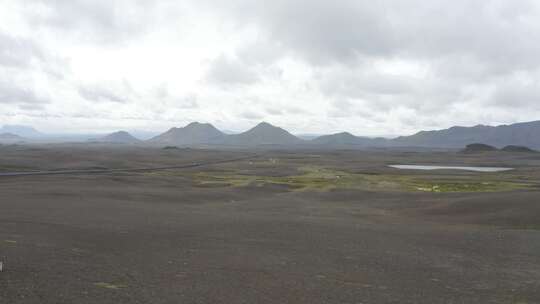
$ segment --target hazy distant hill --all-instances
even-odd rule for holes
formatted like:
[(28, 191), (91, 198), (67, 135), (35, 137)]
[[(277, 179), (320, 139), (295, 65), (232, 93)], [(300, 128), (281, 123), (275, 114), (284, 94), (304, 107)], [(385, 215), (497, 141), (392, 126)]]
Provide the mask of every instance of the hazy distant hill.
[(141, 142), (141, 141), (133, 136), (129, 133), (125, 131), (119, 131), (107, 135), (99, 139), (100, 142), (114, 143), (131, 144), (137, 143)]
[(206, 123), (202, 123), (194, 122), (182, 128), (173, 128), (164, 133), (149, 140), (150, 143), (168, 145), (177, 145), (210, 144), (218, 144), (222, 142), (226, 135), (217, 129), (213, 125)]
[(328, 147), (337, 146), (350, 146), (369, 147), (373, 147), (386, 146), (388, 140), (383, 138), (375, 138), (361, 137), (353, 135), (347, 132), (343, 132), (335, 134), (328, 135), (324, 135), (311, 140), (312, 144), (328, 146)]
[(22, 137), (15, 134), (9, 133), (0, 133), (0, 142), (3, 143), (12, 143), (21, 142), (25, 140), (26, 139)]
[(481, 143), (494, 146), (500, 148), (509, 145), (514, 145), (525, 146), (535, 148), (540, 148), (540, 121), (533, 121), (535, 122), (520, 123), (509, 125), (504, 125), (495, 127), (480, 125), (472, 127), (453, 127), (448, 129), (433, 131), (422, 131), (414, 135), (401, 137), (392, 140), (392, 145), (403, 146), (440, 147), (457, 148), (461, 148), (471, 143)]
[(504, 152), (521, 153), (536, 153), (538, 152), (534, 150), (527, 147), (522, 146), (508, 145), (510, 146), (506, 146), (500, 150)]
[[(447, 148), (462, 149), (472, 143), (478, 143), (490, 145), (500, 149), (506, 146), (515, 146), (528, 147), (536, 150), (540, 149), (540, 121), (535, 121), (494, 127), (481, 125), (470, 127), (452, 127), (448, 129), (431, 131), (422, 131), (410, 136), (404, 136), (393, 139), (360, 137), (346, 132), (322, 136), (309, 140), (300, 139), (283, 129), (264, 122), (245, 132), (237, 134), (226, 134), (210, 124), (195, 122), (181, 128), (173, 128), (164, 133), (152, 138), (146, 142), (164, 146), (221, 145), (253, 146), (258, 145), (299, 145), (303, 144), (322, 147), (330, 149), (334, 147), (341, 148), (396, 147)], [(0, 129), (0, 134), (7, 133), (2, 140), (12, 142), (41, 142), (84, 141), (89, 139), (90, 135), (78, 134), (58, 135), (42, 134), (31, 127), (7, 125)], [(116, 132), (98, 140), (101, 141), (131, 143), (140, 141), (127, 132)], [(17, 132), (8, 132), (4, 130), (12, 130)], [(509, 150), (517, 150), (513, 148)]]
[(468, 153), (474, 153), (489, 152), (498, 151), (498, 149), (496, 147), (484, 144), (477, 143), (473, 143), (466, 146), (465, 149), (461, 152)]
[(37, 138), (42, 137), (45, 135), (43, 134), (32, 127), (28, 126), (18, 125), (4, 125), (0, 130), (0, 134), (5, 133), (7, 133), (20, 136), (20, 137), (29, 138)]
[(347, 132), (344, 132), (335, 134), (328, 135), (324, 135), (311, 140), (311, 142), (315, 144), (326, 145), (337, 145), (350, 144), (355, 145), (353, 144), (358, 144), (359, 140), (359, 138)]
[(303, 143), (304, 141), (293, 135), (284, 129), (277, 127), (265, 122), (262, 122), (253, 128), (245, 132), (238, 134), (230, 135), (225, 138), (225, 143), (231, 145), (266, 145), (270, 144), (279, 145), (294, 145)]

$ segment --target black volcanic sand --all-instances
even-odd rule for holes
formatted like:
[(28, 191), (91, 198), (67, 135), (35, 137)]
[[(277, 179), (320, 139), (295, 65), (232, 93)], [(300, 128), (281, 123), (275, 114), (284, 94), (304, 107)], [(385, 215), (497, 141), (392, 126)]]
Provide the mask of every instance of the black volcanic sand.
[[(500, 153), (465, 156), (460, 153), (411, 153), (382, 151), (368, 152), (275, 151), (259, 152), (259, 159), (186, 170), (88, 175), (35, 176), (0, 178), (0, 260), (4, 262), (4, 271), (0, 273), (0, 303), (425, 303), (540, 303), (540, 192), (540, 156)], [(224, 185), (203, 186), (193, 176), (235, 171), (258, 176), (293, 176), (304, 166), (318, 166), (377, 176), (387, 174), (433, 178), (469, 178), (480, 173), (439, 171), (435, 172), (403, 171), (387, 168), (387, 164), (415, 164), (478, 165), (516, 167), (515, 171), (498, 173), (497, 178), (530, 183), (529, 188), (502, 192), (444, 193), (348, 189), (298, 191), (281, 184), (252, 185), (235, 187)], [(162, 166), (238, 157), (252, 153), (197, 150), (164, 151), (160, 149), (65, 145), (32, 147), (0, 147), (0, 171), (70, 168)]]

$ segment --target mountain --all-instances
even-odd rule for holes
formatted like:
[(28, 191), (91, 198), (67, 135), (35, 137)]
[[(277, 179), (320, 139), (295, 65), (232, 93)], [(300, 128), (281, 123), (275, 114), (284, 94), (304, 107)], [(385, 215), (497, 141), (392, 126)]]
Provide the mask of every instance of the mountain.
[(277, 127), (265, 122), (262, 122), (248, 131), (238, 134), (230, 135), (225, 138), (225, 143), (231, 145), (242, 145), (246, 146), (261, 145), (294, 145), (303, 143), (304, 141), (293, 135), (284, 129)]
[(441, 147), (442, 148), (460, 148), (472, 143), (481, 143), (494, 146), (500, 148), (509, 145), (516, 145), (536, 148), (540, 148), (540, 121), (529, 122), (507, 125), (495, 126), (497, 127), (481, 125), (470, 127), (453, 127), (448, 129), (432, 131), (423, 131), (411, 136), (398, 137), (392, 141), (392, 145), (397, 146)]
[(125, 131), (119, 131), (107, 135), (99, 139), (98, 141), (102, 142), (111, 143), (132, 144), (136, 143), (140, 143), (141, 141), (133, 136), (129, 133)]
[(182, 128), (173, 128), (164, 133), (149, 140), (148, 142), (156, 144), (167, 145), (178, 145), (180, 146), (184, 145), (203, 144), (217, 144), (222, 142), (226, 135), (217, 129), (213, 125), (206, 123), (202, 123), (194, 122)]
[(19, 125), (4, 125), (0, 130), (0, 134), (3, 133), (9, 133), (15, 135), (16, 135), (27, 138), (37, 138), (45, 136), (45, 135), (33, 128), (34, 127)]
[(0, 133), (0, 142), (3, 143), (12, 143), (21, 142), (25, 140), (24, 138), (15, 134), (9, 133)]

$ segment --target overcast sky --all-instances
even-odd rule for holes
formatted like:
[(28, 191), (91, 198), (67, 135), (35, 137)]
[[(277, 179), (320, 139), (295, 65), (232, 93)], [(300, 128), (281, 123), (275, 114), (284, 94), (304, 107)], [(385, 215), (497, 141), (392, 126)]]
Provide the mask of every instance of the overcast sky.
[(362, 0), (176, 0), (172, 1), (116, 0), (0, 0), (0, 124), (20, 124), (31, 125), (45, 132), (104, 132), (126, 129), (161, 131), (193, 121), (209, 122), (222, 129), (238, 131), (246, 129), (263, 120), (283, 127), (295, 133), (326, 133), (344, 131), (367, 136), (410, 134), (422, 129), (437, 129), (456, 125), (499, 124), (540, 119), (540, 1), (440, 0), (382, 1)]

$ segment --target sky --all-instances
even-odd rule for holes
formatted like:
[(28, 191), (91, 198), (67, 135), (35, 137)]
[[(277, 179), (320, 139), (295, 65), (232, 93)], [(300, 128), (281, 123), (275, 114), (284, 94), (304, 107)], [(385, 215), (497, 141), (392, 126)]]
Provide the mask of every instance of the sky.
[(194, 121), (208, 122), (223, 130), (243, 131), (264, 120), (298, 134), (319, 134), (345, 131), (364, 136), (384, 136), (407, 135), (422, 130), (482, 124), (495, 125), (540, 119), (540, 1), (514, 0), (323, 0), (170, 0), (153, 1), (133, 0), (0, 0), (0, 124), (30, 125), (44, 132), (109, 132), (123, 129), (159, 132)]

